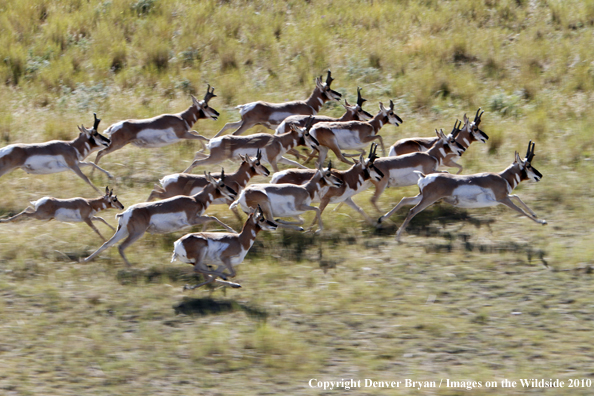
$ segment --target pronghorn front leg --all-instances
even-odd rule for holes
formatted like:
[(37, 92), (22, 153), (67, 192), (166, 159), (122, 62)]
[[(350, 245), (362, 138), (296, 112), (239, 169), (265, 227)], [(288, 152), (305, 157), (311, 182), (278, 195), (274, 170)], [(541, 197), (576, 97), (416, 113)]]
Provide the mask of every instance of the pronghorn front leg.
[(317, 219), (318, 227), (318, 232), (324, 231), (323, 230), (323, 225), (321, 217), (321, 210), (316, 207), (315, 207), (308, 205), (302, 205), (296, 209), (303, 211), (314, 211), (316, 214), (315, 218), (314, 218), (308, 231), (311, 231)]
[(422, 194), (420, 194), (414, 197), (403, 197), (399, 203), (391, 210), (387, 213), (382, 216), (378, 219), (378, 225), (380, 225), (385, 219), (389, 219), (393, 214), (403, 206), (408, 205), (416, 205), (420, 203), (422, 198)]
[(400, 242), (400, 237), (401, 233), (405, 230), (407, 225), (414, 216), (422, 211), (440, 199), (440, 197), (436, 198), (427, 198), (423, 195), (419, 194), (416, 198), (420, 197), (420, 201), (417, 205), (410, 209), (409, 213), (400, 227), (396, 235), (396, 240)]
[(458, 172), (455, 174), (459, 174), (462, 172), (463, 168), (463, 167), (454, 161), (453, 158), (447, 157), (443, 160), (443, 165), (447, 167), (454, 167), (458, 169)]
[(523, 207), (525, 209), (535, 218), (539, 217), (523, 202), (519, 196), (514, 194), (515, 195), (509, 195), (509, 198), (516, 198)]
[(189, 224), (193, 226), (196, 225), (203, 224), (205, 228), (207, 223), (214, 221), (218, 223), (230, 232), (237, 233), (234, 229), (228, 226), (217, 218), (213, 216), (195, 216), (191, 221), (190, 219)]
[(202, 146), (202, 150), (200, 151), (204, 151), (206, 148), (205, 142), (208, 143), (209, 139), (201, 135), (196, 131), (194, 130), (190, 130), (192, 131), (186, 131), (181, 137), (182, 139), (195, 140), (199, 140)]
[(95, 186), (93, 184), (81, 170), (77, 164), (74, 164), (69, 168), (93, 188), (95, 189), (97, 193), (101, 193), (101, 191)]
[(293, 161), (282, 156), (281, 156), (278, 162), (285, 164), (294, 166), (300, 168), (304, 169), (308, 169), (308, 168), (301, 164), (295, 161)]
[(97, 169), (102, 172), (106, 174), (110, 179), (113, 179), (113, 175), (107, 171), (103, 169), (94, 163), (85, 161), (80, 161), (79, 163), (79, 167), (80, 165), (85, 166), (91, 166), (95, 169)]
[(102, 222), (109, 227), (114, 231), (116, 230), (113, 226), (108, 223), (101, 217), (97, 216), (93, 216), (92, 218), (91, 216), (91, 220), (98, 220)]
[(499, 201), (499, 202), (515, 210), (521, 214), (529, 218), (537, 223), (542, 225), (546, 225), (547, 224), (546, 220), (540, 220), (536, 218), (536, 215), (531, 215), (527, 213), (521, 208), (515, 205), (509, 196), (508, 196)]
[(351, 197), (347, 199), (343, 202), (345, 203), (352, 208), (361, 214), (369, 224), (373, 225), (374, 223), (372, 219), (365, 213), (363, 209), (356, 204), (352, 199), (352, 197)]
[(183, 173), (190, 173), (194, 168), (198, 166), (203, 165), (215, 164), (219, 162), (219, 161), (214, 159), (210, 156), (204, 159), (194, 160), (192, 163), (188, 168), (183, 171)]
[(104, 242), (106, 241), (105, 239), (99, 231), (93, 224), (91, 220), (92, 219), (87, 218), (83, 220), (91, 229), (97, 233)]

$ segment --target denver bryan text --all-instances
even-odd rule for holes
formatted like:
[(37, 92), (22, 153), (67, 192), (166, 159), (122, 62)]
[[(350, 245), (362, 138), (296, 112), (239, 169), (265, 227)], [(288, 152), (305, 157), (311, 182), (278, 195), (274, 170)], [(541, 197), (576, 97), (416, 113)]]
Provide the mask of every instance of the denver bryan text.
[(437, 386), (435, 381), (414, 381), (410, 379), (406, 379), (403, 381), (377, 381), (370, 379), (359, 380), (349, 379), (343, 379), (336, 381), (326, 381), (315, 379), (309, 379), (309, 386), (312, 388), (322, 388), (325, 390), (341, 389), (348, 390), (352, 388), (397, 388), (401, 387), (406, 388), (415, 388), (419, 390), (425, 388), (436, 388)]

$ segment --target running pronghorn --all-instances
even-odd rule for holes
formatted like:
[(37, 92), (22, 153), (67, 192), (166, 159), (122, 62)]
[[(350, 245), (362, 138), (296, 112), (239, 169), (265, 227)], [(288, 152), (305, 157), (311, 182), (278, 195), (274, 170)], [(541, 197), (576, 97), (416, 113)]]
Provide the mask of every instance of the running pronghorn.
[[(361, 90), (358, 86), (357, 93), (358, 91), (357, 104), (355, 105), (350, 105), (346, 99), (344, 106), (346, 111), (340, 118), (336, 118), (320, 115), (316, 115), (312, 117), (312, 124), (315, 124), (319, 122), (330, 122), (361, 121), (367, 121), (373, 118), (371, 114), (362, 109), (363, 103), (368, 100), (361, 97)], [(275, 132), (276, 135), (288, 132), (292, 129), (293, 126), (300, 127), (305, 127), (307, 121), (310, 116), (304, 115), (295, 115), (286, 118), (277, 128)], [(296, 149), (292, 149), (288, 152), (298, 158), (296, 159), (306, 159)]]
[(382, 212), (377, 203), (378, 199), (387, 187), (402, 187), (416, 184), (418, 179), (417, 170), (427, 174), (438, 172), (438, 168), (443, 165), (444, 161), (449, 156), (461, 156), (465, 149), (456, 139), (460, 131), (457, 119), (452, 132), (452, 133), (446, 136), (442, 130), (436, 132), (438, 139), (430, 149), (425, 152), (417, 152), (400, 156), (379, 158), (375, 162), (375, 167), (383, 172), (386, 176), (378, 182), (373, 180), (371, 181), (375, 186), (375, 192), (371, 199), (371, 202), (378, 212)]
[[(185, 173), (179, 173), (177, 174), (167, 175), (160, 180), (161, 186), (156, 185), (146, 202), (156, 199), (164, 199), (179, 195), (194, 195), (201, 191), (209, 182), (205, 176)], [(260, 161), (262, 152), (258, 151), (256, 157), (253, 159), (248, 156), (240, 155), (242, 162), (236, 173), (225, 175), (225, 184), (240, 194), (252, 177), (259, 175), (266, 177), (270, 175), (269, 171)], [(220, 204), (230, 205), (233, 201), (225, 198), (219, 198), (212, 202), (211, 205)], [(232, 211), (241, 222), (242, 220), (236, 209)], [(214, 173), (210, 174), (215, 178), (219, 178), (221, 174)]]
[(118, 122), (109, 126), (105, 132), (111, 139), (109, 146), (98, 153), (95, 161), (95, 165), (105, 155), (122, 148), (129, 143), (141, 148), (159, 148), (185, 139), (194, 140), (199, 140), (204, 148), (204, 142), (209, 140), (190, 128), (200, 119), (210, 119), (217, 120), (219, 113), (208, 105), (209, 101), (216, 96), (209, 84), (203, 100), (199, 101), (191, 94), (193, 104), (185, 111), (175, 114), (164, 114), (148, 119), (133, 119)]
[[(255, 156), (260, 151), (262, 161), (270, 164), (275, 172), (279, 170), (277, 162), (299, 167), (304, 168), (306, 167), (282, 156), (289, 150), (300, 145), (305, 145), (313, 150), (318, 148), (318, 143), (309, 133), (310, 124), (305, 128), (300, 128), (296, 127), (290, 132), (279, 135), (273, 135), (266, 133), (253, 134), (248, 136), (239, 136), (229, 135), (211, 139), (207, 144), (207, 147), (210, 151), (209, 156), (197, 151), (194, 161), (183, 173), (189, 173), (196, 167), (202, 165), (213, 165), (227, 159), (240, 158), (240, 155), (246, 155)], [(205, 157), (200, 159), (197, 157)]]
[(124, 207), (113, 194), (113, 191), (106, 187), (104, 196), (93, 199), (78, 198), (66, 199), (60, 199), (49, 197), (44, 197), (36, 201), (32, 201), (30, 206), (20, 213), (9, 218), (5, 219), (0, 219), (0, 223), (12, 222), (28, 218), (33, 218), (39, 220), (50, 220), (54, 219), (64, 222), (84, 222), (105, 241), (105, 239), (93, 224), (92, 220), (99, 220), (115, 231), (115, 229), (102, 218), (94, 215), (100, 211), (111, 208), (118, 209), (124, 209)]
[[(251, 212), (240, 233), (225, 233), (205, 232), (188, 234), (174, 242), (174, 250), (171, 262), (177, 259), (185, 263), (194, 264), (194, 271), (204, 276), (206, 281), (192, 286), (185, 285), (183, 290), (191, 290), (213, 282), (237, 288), (241, 287), (240, 284), (226, 281), (228, 277), (235, 277), (236, 273), (234, 267), (241, 264), (254, 242), (258, 233), (263, 229), (268, 230), (274, 230), (279, 226), (274, 222), (266, 219), (263, 215), (260, 207), (255, 211)], [(217, 265), (216, 269), (210, 269), (211, 265)], [(230, 273), (224, 274), (225, 268)], [(216, 279), (220, 277), (225, 280)]]
[(313, 211), (317, 214), (312, 223), (312, 228), (317, 219), (319, 231), (323, 230), (320, 210), (316, 207), (310, 205), (316, 196), (322, 196), (332, 186), (337, 187), (342, 185), (342, 181), (333, 175), (330, 166), (326, 169), (318, 169), (312, 178), (305, 185), (281, 184), (253, 184), (245, 188), (237, 200), (230, 206), (231, 210), (239, 204), (245, 213), (260, 206), (266, 219), (272, 220), (276, 217), (292, 217), (298, 222), (291, 222), (276, 220), (279, 224), (300, 230), (300, 227), (291, 227), (297, 225), (302, 225), (305, 221), (299, 216), (307, 211)]
[(328, 70), (326, 82), (322, 84), (322, 76), (316, 78), (316, 87), (308, 99), (304, 101), (296, 101), (281, 103), (270, 103), (261, 101), (240, 105), (236, 107), (240, 111), (241, 121), (228, 123), (214, 136), (215, 138), (219, 136), (228, 129), (237, 128), (232, 135), (240, 135), (250, 128), (257, 125), (262, 125), (269, 129), (275, 129), (285, 118), (295, 115), (314, 115), (318, 113), (325, 102), (332, 100), (341, 100), (341, 94), (331, 89), (330, 87), (333, 80), (330, 70)]
[(14, 144), (6, 146), (0, 149), (0, 176), (19, 168), (30, 174), (48, 174), (71, 170), (99, 193), (101, 193), (99, 189), (93, 185), (86, 175), (82, 173), (80, 166), (92, 166), (103, 172), (111, 178), (111, 174), (90, 162), (82, 161), (91, 153), (109, 145), (110, 140), (97, 132), (97, 128), (101, 120), (94, 115), (94, 128), (88, 129), (81, 125), (78, 128), (80, 132), (78, 137), (71, 141), (53, 141), (37, 144)]
[[(472, 123), (464, 114), (464, 126), (455, 140), (467, 149), (472, 142), (479, 141), (485, 144), (489, 137), (484, 132), (479, 129), (481, 118), (484, 112), (479, 108)], [(439, 138), (417, 138), (399, 139), (395, 144), (390, 147), (389, 156), (397, 156), (421, 151), (423, 152), (429, 150)], [(458, 175), (464, 168), (455, 162), (456, 156), (448, 156), (444, 161), (444, 166), (458, 168)]]
[[(452, 205), (463, 208), (474, 208), (494, 206), (502, 203), (543, 226), (548, 223), (544, 220), (539, 220), (534, 212), (516, 195), (510, 194), (519, 183), (525, 180), (532, 180), (536, 182), (541, 180), (542, 174), (531, 165), (534, 154), (534, 148), (535, 144), (530, 141), (525, 159), (523, 161), (515, 151), (515, 160), (508, 168), (499, 173), (483, 173), (471, 175), (433, 174), (427, 176), (421, 172), (417, 172), (419, 179), (417, 183), (421, 192), (416, 197), (405, 197), (390, 211), (379, 218), (378, 223), (389, 217), (403, 205), (415, 205), (410, 211), (396, 234), (396, 239), (399, 240), (401, 234), (414, 216), (437, 201), (442, 200)], [(516, 199), (523, 208), (519, 207), (513, 202), (512, 198)]]
[[(381, 128), (384, 124), (388, 123), (398, 126), (404, 121), (393, 111), (394, 107), (392, 100), (390, 100), (390, 107), (386, 109), (380, 101), (379, 106), (379, 111), (370, 121), (324, 122), (318, 123), (311, 128), (310, 135), (316, 138), (319, 143), (319, 157), (318, 164), (323, 164), (327, 156), (328, 150), (332, 150), (338, 159), (344, 162), (352, 165), (353, 162), (345, 158), (341, 150), (356, 150), (361, 153), (365, 153), (364, 147), (375, 140), (379, 140), (385, 157), (385, 151), (382, 137), (378, 133)], [(312, 156), (305, 162), (311, 160)]]
[[(336, 187), (330, 187), (321, 198), (317, 193), (312, 202), (321, 202), (319, 209), (321, 215), (328, 204), (341, 203), (345, 203), (358, 212), (372, 225), (373, 221), (352, 199), (353, 196), (365, 190), (371, 185), (370, 181), (373, 180), (377, 182), (381, 181), (384, 175), (379, 169), (375, 167), (374, 162), (377, 158), (375, 151), (378, 145), (373, 143), (368, 158), (364, 159), (362, 153), (359, 161), (355, 160), (356, 163), (349, 169), (345, 171), (333, 170), (332, 174), (344, 183), (340, 186)], [(270, 183), (277, 184), (291, 184), (302, 185), (312, 178), (316, 170), (310, 169), (289, 169), (274, 174)]]
[(214, 200), (223, 197), (230, 199), (235, 198), (236, 192), (225, 184), (224, 173), (217, 181), (207, 173), (209, 184), (197, 194), (192, 196), (178, 196), (161, 201), (141, 203), (130, 206), (125, 212), (115, 215), (118, 219), (118, 227), (116, 233), (96, 251), (83, 261), (89, 261), (106, 249), (112, 246), (121, 240), (127, 238), (117, 247), (128, 268), (130, 264), (124, 254), (124, 250), (138, 239), (146, 232), (153, 234), (162, 233), (168, 233), (181, 230), (188, 227), (213, 221), (217, 222), (228, 230), (234, 232), (231, 228), (215, 217), (203, 215), (205, 211)]

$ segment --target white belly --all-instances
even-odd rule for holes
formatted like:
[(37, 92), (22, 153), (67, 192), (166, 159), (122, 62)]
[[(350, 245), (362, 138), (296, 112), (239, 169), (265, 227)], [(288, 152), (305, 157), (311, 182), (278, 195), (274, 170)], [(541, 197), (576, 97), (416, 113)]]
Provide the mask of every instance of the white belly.
[[(272, 209), (274, 217), (287, 217), (298, 216), (305, 212), (296, 208), (295, 198), (292, 196), (279, 195), (274, 193), (266, 192), (270, 202)], [(308, 205), (312, 202), (308, 199), (304, 204)]]
[(447, 202), (453, 204), (458, 207), (465, 208), (477, 208), (495, 206), (499, 204), (496, 200), (495, 196), (491, 190), (482, 188), (478, 186), (462, 186), (455, 189), (452, 194), (452, 198), (444, 199)]
[(32, 174), (48, 174), (60, 172), (68, 170), (69, 168), (63, 156), (59, 155), (54, 156), (50, 155), (35, 155), (28, 158), (23, 165), (22, 168), (25, 172)]
[(137, 138), (131, 143), (137, 147), (146, 148), (153, 148), (162, 147), (176, 142), (182, 140), (177, 137), (172, 127), (167, 129), (146, 129), (137, 134)]
[(81, 214), (79, 209), (74, 210), (74, 209), (73, 209), (60, 208), (56, 210), (54, 217), (56, 220), (66, 222), (81, 222), (82, 220)]
[(419, 175), (413, 171), (422, 171), (421, 167), (410, 167), (408, 168), (394, 169), (390, 169), (389, 174), (389, 178), (388, 187), (399, 187), (406, 186), (415, 185), (419, 179)]
[(368, 144), (360, 142), (359, 134), (350, 130), (346, 129), (333, 129), (334, 134), (336, 137), (340, 150), (359, 149), (364, 147)]
[(152, 215), (147, 231), (150, 233), (165, 233), (174, 232), (190, 226), (185, 212), (173, 212), (175, 213), (160, 214), (156, 214)]
[(288, 117), (294, 115), (293, 113), (283, 112), (276, 112), (272, 113), (268, 121), (268, 124), (272, 125), (277, 126)]

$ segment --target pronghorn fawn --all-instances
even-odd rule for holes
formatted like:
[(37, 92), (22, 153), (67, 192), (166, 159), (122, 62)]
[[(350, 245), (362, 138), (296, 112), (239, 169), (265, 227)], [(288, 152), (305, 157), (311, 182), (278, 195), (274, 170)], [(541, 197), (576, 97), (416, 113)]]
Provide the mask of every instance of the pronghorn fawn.
[[(356, 105), (350, 105), (346, 99), (344, 106), (346, 111), (340, 118), (336, 118), (320, 115), (316, 115), (312, 117), (312, 125), (321, 122), (335, 122), (358, 121), (367, 121), (373, 118), (373, 116), (362, 108), (363, 104), (367, 100), (361, 97), (361, 89), (358, 87), (358, 96)], [(310, 116), (304, 115), (295, 115), (286, 118), (276, 129), (275, 134), (280, 134), (288, 132), (294, 127), (305, 127), (307, 121)], [(292, 149), (288, 152), (298, 158), (296, 159), (306, 159), (296, 149)]]
[(89, 154), (109, 145), (110, 140), (97, 132), (97, 128), (101, 120), (94, 115), (94, 126), (90, 130), (82, 126), (77, 127), (80, 132), (78, 137), (71, 141), (53, 141), (37, 144), (14, 144), (6, 146), (0, 149), (0, 176), (19, 168), (30, 174), (48, 174), (71, 170), (99, 193), (100, 191), (81, 170), (80, 166), (92, 166), (100, 170), (111, 178), (111, 174), (92, 163), (83, 161)]
[[(161, 186), (156, 184), (147, 201), (155, 199), (165, 199), (179, 195), (195, 195), (210, 183), (205, 176), (185, 173), (178, 173), (163, 177), (160, 181)], [(270, 175), (269, 171), (260, 161), (262, 152), (258, 151), (256, 156), (253, 160), (249, 155), (244, 156), (240, 155), (242, 162), (236, 173), (226, 175), (224, 183), (239, 193), (245, 188), (252, 177), (259, 175), (266, 177)], [(210, 205), (221, 204), (229, 205), (234, 201), (222, 197), (213, 201)], [(237, 218), (242, 221), (237, 210), (232, 210)], [(210, 175), (216, 179), (220, 177), (220, 174), (213, 173)]]
[(107, 186), (104, 196), (93, 199), (78, 198), (66, 199), (60, 199), (49, 197), (44, 197), (36, 201), (32, 201), (30, 206), (20, 213), (9, 218), (5, 219), (0, 219), (0, 223), (12, 222), (30, 218), (49, 221), (53, 219), (64, 222), (84, 222), (105, 241), (105, 239), (92, 222), (99, 220), (115, 231), (113, 227), (102, 218), (94, 215), (103, 210), (111, 208), (118, 209), (124, 209), (124, 207), (113, 193)]
[(255, 156), (259, 150), (262, 161), (270, 164), (275, 172), (279, 170), (277, 163), (282, 163), (303, 168), (304, 166), (282, 156), (289, 150), (300, 145), (305, 145), (313, 150), (318, 148), (317, 140), (309, 134), (310, 123), (306, 128), (294, 127), (292, 131), (281, 135), (273, 135), (266, 133), (253, 134), (248, 136), (239, 136), (229, 135), (211, 139), (207, 144), (207, 148), (211, 151), (208, 156), (199, 152), (196, 153), (196, 157), (192, 163), (183, 173), (189, 173), (196, 167), (202, 165), (213, 165), (228, 159), (238, 159), (242, 155), (246, 155)]
[(222, 197), (232, 199), (236, 197), (236, 192), (225, 184), (224, 174), (217, 180), (207, 174), (209, 185), (197, 194), (192, 196), (178, 196), (161, 201), (140, 203), (130, 206), (125, 212), (115, 215), (118, 219), (118, 227), (114, 235), (97, 250), (83, 261), (89, 261), (106, 249), (124, 239), (117, 249), (128, 267), (131, 267), (123, 251), (147, 232), (154, 234), (168, 233), (181, 230), (188, 227), (200, 224), (205, 226), (207, 222), (215, 221), (233, 233), (233, 229), (226, 225), (214, 216), (205, 216), (204, 213), (210, 204), (215, 200)]
[(212, 91), (209, 84), (203, 100), (199, 101), (191, 94), (192, 105), (183, 112), (175, 114), (164, 114), (148, 119), (133, 119), (121, 121), (109, 126), (105, 132), (111, 139), (109, 146), (98, 153), (95, 161), (96, 165), (103, 156), (120, 149), (129, 144), (142, 148), (159, 148), (183, 140), (199, 140), (204, 148), (204, 142), (208, 142), (208, 139), (198, 134), (195, 130), (190, 130), (198, 119), (210, 119), (217, 120), (219, 113), (208, 104), (211, 98), (216, 97), (213, 86)]
[[(530, 141), (527, 152), (526, 157), (522, 160), (516, 151), (513, 163), (501, 173), (484, 173), (468, 175), (434, 174), (426, 175), (421, 172), (416, 172), (419, 178), (417, 183), (420, 191), (416, 197), (405, 197), (390, 211), (378, 219), (378, 223), (389, 217), (401, 207), (405, 205), (415, 205), (410, 211), (396, 234), (396, 239), (399, 240), (402, 233), (412, 218), (427, 207), (440, 200), (457, 207), (466, 208), (477, 208), (493, 206), (503, 204), (534, 221), (539, 224), (546, 225), (547, 221), (538, 219), (537, 215), (516, 195), (511, 194), (515, 187), (525, 180), (532, 180), (536, 182), (541, 180), (542, 174), (531, 165), (534, 154), (534, 148), (535, 144)], [(511, 198), (515, 198), (521, 207), (517, 206)]]
[(326, 81), (324, 84), (321, 77), (316, 78), (316, 87), (308, 99), (304, 101), (294, 101), (282, 103), (270, 103), (261, 101), (240, 105), (236, 107), (240, 112), (241, 120), (237, 122), (228, 123), (214, 136), (215, 138), (219, 136), (228, 129), (238, 128), (233, 133), (233, 135), (239, 135), (256, 125), (262, 125), (269, 129), (275, 129), (285, 118), (295, 115), (314, 115), (318, 113), (325, 102), (332, 100), (341, 100), (341, 94), (331, 89), (330, 87), (333, 80), (330, 70), (328, 70)]
[[(228, 277), (235, 277), (236, 273), (234, 267), (241, 264), (254, 242), (258, 233), (262, 230), (275, 230), (278, 226), (275, 222), (266, 219), (263, 215), (261, 208), (251, 212), (240, 233), (225, 233), (205, 232), (188, 234), (174, 242), (174, 249), (171, 263), (177, 259), (185, 263), (192, 264), (196, 273), (202, 274), (205, 278), (203, 282), (192, 286), (184, 285), (184, 290), (191, 290), (214, 282), (223, 285), (239, 288), (240, 284), (226, 281)], [(211, 270), (212, 265), (217, 265), (217, 269)], [(228, 269), (228, 274), (223, 273)]]
[[(367, 160), (361, 155), (359, 160), (349, 169), (345, 171), (333, 170), (332, 174), (344, 183), (341, 186), (329, 188), (321, 198), (317, 194), (311, 202), (320, 202), (319, 210), (321, 215), (327, 205), (336, 203), (339, 204), (343, 202), (361, 214), (368, 223), (373, 224), (372, 220), (352, 199), (353, 196), (365, 190), (371, 185), (370, 181), (373, 180), (377, 182), (381, 181), (384, 176), (380, 170), (374, 166), (374, 162), (377, 158), (375, 151), (378, 146), (373, 143)], [(300, 185), (304, 184), (311, 179), (316, 171), (311, 169), (289, 169), (274, 174), (270, 183), (277, 184), (293, 184)]]
[(245, 188), (237, 200), (230, 207), (230, 209), (240, 205), (244, 212), (248, 213), (259, 205), (267, 220), (272, 220), (276, 217), (291, 217), (297, 220), (296, 222), (289, 222), (281, 220), (276, 220), (280, 225), (299, 230), (303, 228), (293, 226), (302, 225), (305, 221), (299, 216), (307, 211), (314, 211), (316, 215), (312, 223), (312, 229), (317, 220), (319, 232), (323, 230), (320, 210), (316, 207), (310, 205), (316, 196), (322, 196), (332, 186), (339, 187), (343, 182), (332, 174), (331, 167), (325, 169), (318, 169), (310, 180), (305, 185), (281, 184), (253, 184)]
[[(365, 153), (364, 147), (378, 139), (385, 156), (385, 151), (382, 137), (378, 133), (384, 124), (388, 123), (398, 126), (404, 121), (393, 111), (394, 107), (392, 100), (390, 100), (390, 107), (386, 109), (380, 101), (379, 106), (379, 111), (370, 121), (325, 122), (319, 123), (313, 126), (310, 131), (310, 135), (317, 139), (319, 143), (319, 157), (318, 164), (323, 164), (327, 156), (329, 150), (332, 150), (338, 159), (344, 162), (352, 165), (353, 162), (345, 158), (341, 150), (356, 150), (360, 153)], [(314, 157), (310, 156), (306, 163)]]
[(450, 155), (459, 156), (465, 151), (464, 147), (455, 140), (460, 130), (457, 119), (452, 132), (452, 133), (446, 136), (442, 130), (436, 132), (438, 139), (428, 151), (424, 152), (417, 152), (400, 156), (379, 158), (375, 163), (376, 168), (382, 171), (385, 176), (379, 182), (371, 180), (375, 187), (375, 192), (371, 199), (371, 202), (378, 212), (382, 212), (377, 203), (379, 198), (387, 187), (402, 187), (416, 184), (418, 177), (415, 171), (420, 171), (426, 174), (437, 172), (439, 167), (443, 165), (445, 159)]
[[(462, 145), (466, 150), (473, 142), (478, 141), (484, 143), (488, 140), (488, 136), (479, 127), (483, 113), (479, 107), (472, 123), (464, 114), (464, 126), (455, 140)], [(440, 138), (417, 138), (399, 139), (395, 144), (390, 147), (389, 156), (397, 156), (417, 152), (424, 152), (430, 149), (436, 142)], [(456, 156), (447, 156), (443, 163), (444, 166), (458, 168), (458, 175), (464, 168), (455, 162)]]

